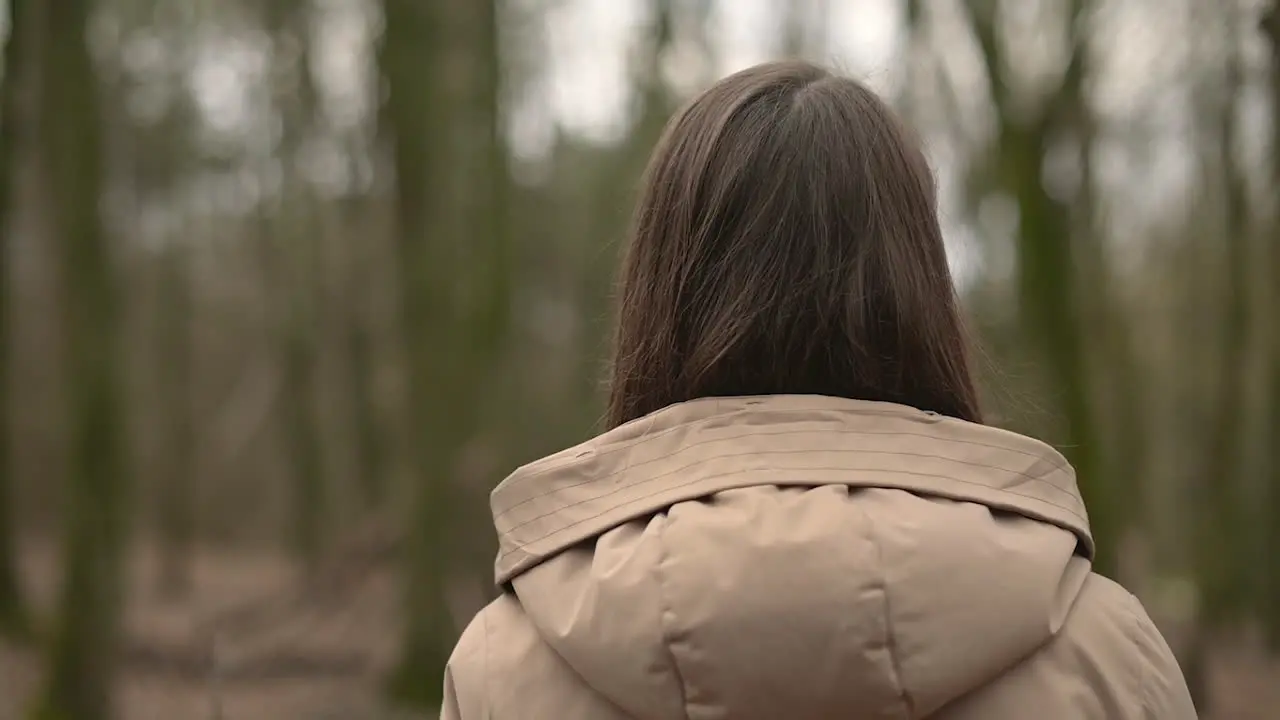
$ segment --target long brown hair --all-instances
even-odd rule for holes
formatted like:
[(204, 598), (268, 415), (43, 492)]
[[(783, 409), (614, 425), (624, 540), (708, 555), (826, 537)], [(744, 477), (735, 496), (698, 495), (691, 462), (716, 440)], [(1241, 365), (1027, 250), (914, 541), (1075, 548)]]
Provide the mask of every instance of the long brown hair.
[(966, 339), (937, 216), (934, 180), (919, 141), (872, 91), (855, 81), (802, 61), (766, 63), (732, 74), (695, 98), (670, 120), (646, 170), (621, 273), (607, 424), (613, 427), (675, 403), (702, 397), (783, 394), (814, 394), (899, 403), (979, 423), (981, 415), (967, 355)]

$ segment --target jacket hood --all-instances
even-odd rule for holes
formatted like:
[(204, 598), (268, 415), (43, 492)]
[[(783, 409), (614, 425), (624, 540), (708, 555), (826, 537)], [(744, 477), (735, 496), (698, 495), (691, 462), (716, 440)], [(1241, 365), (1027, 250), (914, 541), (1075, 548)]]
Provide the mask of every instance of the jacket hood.
[(500, 542), (495, 579), (513, 592), (543, 639), (590, 687), (636, 718), (923, 717), (992, 680), (1049, 641), (1057, 633), (1090, 571), (1092, 541), (1073, 471), (1057, 451), (1027, 437), (897, 405), (812, 396), (703, 399), (667, 408), (517, 470), (493, 492), (491, 503)]

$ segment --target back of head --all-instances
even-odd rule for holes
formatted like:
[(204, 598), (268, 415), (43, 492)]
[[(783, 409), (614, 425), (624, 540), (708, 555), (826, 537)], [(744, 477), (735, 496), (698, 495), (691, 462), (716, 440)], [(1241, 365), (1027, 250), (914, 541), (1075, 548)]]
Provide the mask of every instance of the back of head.
[[(729, 77), (696, 99), (672, 120), (649, 168), (623, 275), (610, 419), (616, 428), (516, 470), (490, 496), (500, 545), (496, 580), (507, 590), (454, 655), (472, 669), (450, 686), (472, 694), (471, 707), (533, 718), (780, 718), (1136, 717), (1146, 699), (1161, 695), (1181, 704), (1146, 708), (1148, 716), (1193, 718), (1171, 657), (1157, 639), (1135, 646), (1137, 612), (1127, 593), (1090, 576), (1091, 535), (1073, 471), (1059, 453), (1039, 441), (967, 421), (980, 420), (937, 217), (932, 178), (920, 148), (881, 101), (861, 85), (801, 62), (762, 65)], [(1131, 682), (1139, 662), (1154, 666), (1156, 686)]]
[(982, 420), (966, 355), (965, 338), (937, 217), (933, 177), (918, 141), (875, 94), (857, 82), (801, 61), (763, 64), (727, 77), (692, 101), (671, 119), (647, 169), (622, 272), (608, 423), (613, 427), (678, 402), (702, 397), (783, 394), (814, 394), (899, 403), (975, 422)]

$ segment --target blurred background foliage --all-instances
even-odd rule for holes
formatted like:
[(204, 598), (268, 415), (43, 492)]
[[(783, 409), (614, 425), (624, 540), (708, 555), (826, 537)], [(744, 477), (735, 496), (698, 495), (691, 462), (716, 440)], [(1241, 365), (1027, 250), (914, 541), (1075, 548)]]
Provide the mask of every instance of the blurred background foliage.
[(461, 626), (489, 597), (494, 540), (485, 496), (508, 469), (598, 430), (612, 275), (639, 173), (664, 120), (678, 104), (722, 74), (771, 57), (803, 57), (831, 64), (880, 90), (921, 131), (937, 171), (950, 256), (981, 347), (983, 382), (993, 423), (1049, 439), (1076, 464), (1099, 541), (1098, 567), (1141, 595), (1175, 647), (1206, 718), (1275, 718), (1280, 711), (1280, 171), (1280, 4), (1267, 0), (8, 0), (0, 113), (0, 383), (7, 420), (0, 442), (0, 718), (376, 718), (437, 707), (442, 664)]

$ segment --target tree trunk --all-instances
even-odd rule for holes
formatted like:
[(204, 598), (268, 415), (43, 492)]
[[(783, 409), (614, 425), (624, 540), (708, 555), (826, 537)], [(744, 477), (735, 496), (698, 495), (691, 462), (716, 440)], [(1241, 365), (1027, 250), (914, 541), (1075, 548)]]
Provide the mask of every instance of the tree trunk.
[[(297, 181), (286, 179), (272, 217), (264, 212), (262, 246), (265, 282), (282, 310), (272, 329), (282, 373), (283, 441), (291, 485), (289, 543), (309, 582), (320, 560), (328, 498), (317, 398), (318, 293), (316, 285), (321, 269), (318, 242), (314, 233), (313, 197)], [(318, 103), (311, 70), (310, 3), (306, 0), (270, 0), (262, 5), (265, 26), (279, 47), (289, 38), (301, 49), (294, 75), (284, 77), (287, 87), (279, 88), (281, 127), (280, 157), (287, 166), (297, 162)]]
[(23, 94), (26, 87), (26, 64), (30, 50), (27, 43), (27, 35), (31, 30), (29, 13), (31, 0), (9, 0), (9, 37), (4, 50), (3, 89), (0, 98), (0, 636), (13, 640), (26, 638), (30, 630), (29, 617), (22, 593), (19, 573), (14, 482), (11, 470), (8, 387), (9, 371), (9, 326), (8, 319), (10, 238), (16, 226), (14, 196), (22, 163), (21, 149), (31, 127), (24, 112)]
[(364, 316), (353, 313), (347, 319), (345, 343), (348, 359), (350, 403), (361, 494), (366, 510), (379, 510), (384, 506), (388, 495), (389, 477), (382, 425), (380, 421), (374, 390), (374, 376), (377, 368), (374, 362), (372, 333)]
[[(1115, 576), (1121, 522), (1116, 495), (1105, 470), (1085, 349), (1070, 205), (1051, 196), (1042, 183), (1042, 166), (1056, 130), (1072, 130), (1085, 104), (1082, 96), (1086, 51), (1078, 36), (1073, 36), (1072, 51), (1060, 85), (1034, 113), (1017, 113), (1002, 72), (1005, 65), (998, 32), (999, 16), (997, 4), (972, 0), (966, 5), (983, 57), (999, 128), (992, 152), (997, 153), (998, 186), (1016, 200), (1019, 210), (1017, 261), (1019, 324), (1045, 373), (1061, 417), (1059, 444), (1075, 471), (1089, 511), (1091, 528), (1097, 546), (1093, 568), (1103, 575)], [(1073, 0), (1068, 17), (1073, 24), (1085, 12), (1085, 0)]]
[(410, 510), (405, 593), (407, 621), (399, 665), (390, 681), (392, 694), (407, 704), (430, 710), (439, 705), (443, 667), (456, 636), (446, 601), (446, 591), (457, 551), (449, 521), (457, 493), (455, 477), (461, 450), (475, 436), (484, 400), (482, 390), (490, 384), (507, 330), (509, 264), (506, 225), (508, 173), (498, 114), (500, 80), (495, 0), (459, 0), (427, 4), (406, 0), (383, 0), (386, 33), (380, 60), (390, 91), (385, 110), (386, 127), (394, 140), (401, 306), (407, 375), (413, 496)]
[[(366, 511), (382, 511), (388, 499), (391, 477), (384, 424), (377, 399), (375, 376), (378, 371), (374, 329), (370, 323), (370, 304), (368, 300), (368, 289), (375, 280), (371, 271), (374, 254), (366, 242), (356, 240), (368, 232), (368, 227), (360, 224), (374, 219), (375, 204), (373, 198), (366, 196), (345, 201), (336, 216), (345, 246), (341, 250), (345, 267), (342, 288), (346, 309), (342, 316), (343, 328), (342, 346), (346, 356), (348, 407), (351, 414), (351, 431), (354, 438), (359, 490)], [(379, 233), (379, 243), (385, 238)]]
[[(1280, 490), (1280, 329), (1280, 270), (1280, 206), (1273, 206), (1268, 240), (1270, 275), (1270, 357), (1269, 448), (1270, 452), (1267, 489), (1270, 499), (1266, 524), (1266, 546), (1263, 557), (1271, 558), (1263, 601), (1263, 610), (1269, 644), (1273, 653), (1280, 655), (1280, 560)], [(1271, 181), (1273, 198), (1280, 197), (1280, 0), (1273, 0), (1262, 19), (1261, 27), (1271, 46), (1270, 89), (1272, 108)]]
[(1212, 308), (1220, 335), (1212, 340), (1220, 352), (1217, 357), (1217, 381), (1213, 388), (1211, 423), (1203, 453), (1204, 466), (1196, 468), (1192, 488), (1192, 563), (1199, 590), (1196, 621), (1185, 666), (1193, 701), (1202, 712), (1213, 704), (1209, 674), (1211, 649), (1217, 633), (1239, 619), (1248, 595), (1250, 544), (1244, 526), (1246, 511), (1240, 455), (1248, 386), (1247, 358), (1250, 324), (1250, 229), (1247, 187), (1234, 151), (1239, 96), (1243, 80), (1235, 11), (1228, 11), (1223, 19), (1217, 4), (1207, 2), (1196, 10), (1220, 22), (1226, 55), (1220, 82), (1200, 93), (1192, 109), (1195, 115), (1208, 115), (1209, 151), (1205, 160), (1207, 183), (1222, 189), (1219, 198), (1224, 272), (1213, 285), (1225, 295), (1223, 304)]
[(87, 42), (91, 7), (90, 0), (60, 0), (45, 7), (48, 32), (44, 36), (45, 83), (42, 122), (49, 197), (58, 197), (58, 210), (51, 219), (58, 248), (69, 401), (67, 507), (64, 515), (63, 582), (45, 686), (34, 717), (44, 720), (101, 720), (113, 717), (112, 686), (123, 600), (128, 488), (119, 371), (120, 297), (113, 274), (108, 238), (98, 210), (104, 174), (98, 90)]
[(164, 448), (163, 479), (159, 488), (159, 520), (160, 556), (158, 588), (163, 596), (173, 599), (186, 597), (191, 587), (191, 560), (195, 518), (195, 419), (192, 404), (192, 293), (189, 267), (190, 249), (184, 246), (170, 246), (160, 260), (161, 305), (159, 334), (161, 363), (158, 369), (165, 414), (164, 431), (167, 435)]
[(444, 222), (440, 222), (443, 188), (436, 183), (447, 132), (443, 116), (449, 107), (442, 90), (441, 46), (448, 38), (438, 16), (437, 3), (426, 4), (403, 0), (383, 0), (385, 32), (380, 60), (390, 91), (384, 108), (386, 125), (394, 141), (400, 304), (407, 382), (412, 500), (408, 521), (409, 544), (405, 580), (406, 623), (398, 665), (391, 679), (391, 693), (396, 700), (429, 711), (441, 701), (441, 682), (453, 629), (446, 600), (448, 553), (449, 478), (456, 444), (437, 420), (444, 360), (449, 353), (433, 352), (430, 334), (451, 323), (445, 312), (450, 306), (434, 273), (444, 264), (440, 248), (451, 240)]
[(314, 249), (303, 223), (308, 211), (297, 207), (304, 200), (286, 189), (284, 199), (273, 207), (262, 209), (258, 242), (263, 276), (270, 304), (276, 309), (269, 319), (269, 335), (282, 376), (280, 429), (290, 493), (288, 511), (287, 545), (300, 565), (304, 579), (311, 579), (320, 559), (326, 500), (325, 484), (316, 404), (315, 367), (316, 328), (311, 261)]
[[(315, 351), (316, 339), (313, 300), (309, 285), (310, 279), (305, 272), (295, 273), (286, 301), (290, 310), (279, 330), (284, 374), (283, 401), (286, 442), (293, 482), (292, 510), (293, 514), (292, 538), (293, 548), (309, 577), (319, 561), (326, 497), (316, 403), (316, 366)], [(295, 242), (309, 242), (304, 233), (298, 232), (289, 221), (288, 236)], [(302, 248), (308, 254), (311, 248)]]
[(1107, 487), (1094, 415), (1077, 298), (1072, 231), (1066, 206), (1049, 196), (1040, 181), (1045, 139), (1040, 132), (1006, 131), (1002, 137), (1002, 152), (1008, 153), (1006, 181), (1017, 199), (1020, 219), (1018, 238), (1019, 317), (1023, 333), (1032, 341), (1046, 370), (1061, 412), (1063, 432), (1060, 438), (1064, 454), (1074, 468), (1089, 509), (1091, 527), (1098, 547), (1093, 566), (1100, 574), (1114, 576), (1117, 561), (1118, 525), (1113, 489)]
[[(1238, 616), (1243, 607), (1248, 574), (1243, 562), (1250, 556), (1248, 539), (1245, 533), (1245, 503), (1241, 473), (1241, 447), (1249, 376), (1247, 359), (1250, 325), (1251, 259), (1249, 211), (1245, 179), (1234, 154), (1238, 102), (1242, 81), (1239, 56), (1227, 58), (1224, 81), (1214, 97), (1217, 113), (1213, 120), (1216, 135), (1215, 168), (1222, 189), (1223, 247), (1225, 254), (1225, 274), (1220, 285), (1226, 296), (1219, 322), (1220, 331), (1216, 418), (1210, 431), (1205, 464), (1198, 479), (1199, 533), (1196, 544), (1197, 575), (1202, 586), (1206, 628), (1209, 632)], [(1231, 40), (1225, 47), (1236, 48), (1241, 38), (1229, 29)]]

